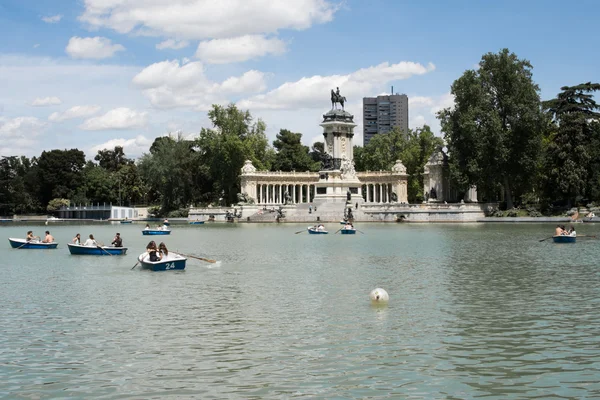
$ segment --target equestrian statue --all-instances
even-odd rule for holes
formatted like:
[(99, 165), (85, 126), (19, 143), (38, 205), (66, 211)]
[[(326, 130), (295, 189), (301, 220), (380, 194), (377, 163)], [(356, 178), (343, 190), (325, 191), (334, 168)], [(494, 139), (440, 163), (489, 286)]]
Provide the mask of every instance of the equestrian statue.
[(344, 102), (346, 102), (346, 98), (343, 96), (341, 96), (340, 92), (339, 87), (336, 87), (337, 90), (335, 92), (332, 88), (331, 92), (331, 96), (332, 108), (333, 110), (335, 108), (335, 104), (338, 103), (341, 105), (343, 111), (344, 107)]

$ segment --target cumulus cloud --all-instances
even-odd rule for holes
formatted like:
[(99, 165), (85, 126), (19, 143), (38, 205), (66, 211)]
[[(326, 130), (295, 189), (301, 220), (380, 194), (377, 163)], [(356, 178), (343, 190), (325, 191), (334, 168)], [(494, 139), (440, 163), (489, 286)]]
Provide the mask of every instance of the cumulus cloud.
[(437, 118), (437, 112), (445, 108), (452, 107), (454, 104), (454, 96), (450, 93), (444, 93), (446, 94), (435, 96), (409, 96), (409, 125), (411, 129), (421, 127), (426, 124), (430, 126), (433, 132), (440, 132), (440, 124)]
[(328, 0), (230, 0), (224, 1), (204, 0), (122, 0), (118, 1), (96, 0), (84, 0), (85, 9), (79, 19), (93, 28), (109, 28), (121, 33), (134, 33), (148, 35), (189, 39), (228, 38), (251, 34), (274, 33), (282, 29), (290, 29), (301, 30), (309, 28), (314, 24), (327, 22), (332, 20), (339, 6)]
[(385, 62), (378, 65), (361, 69), (346, 75), (337, 75), (304, 77), (294, 82), (287, 82), (272, 91), (242, 100), (238, 104), (241, 108), (260, 109), (278, 109), (311, 108), (320, 107), (330, 96), (330, 88), (342, 87), (342, 94), (349, 99), (361, 98), (379, 90), (389, 82), (409, 78), (416, 75), (422, 75), (434, 70), (435, 66), (431, 63), (426, 66), (419, 63), (403, 61), (395, 64)]
[(37, 107), (41, 107), (58, 105), (62, 104), (62, 101), (57, 97), (53, 96), (51, 97), (37, 98), (30, 103), (31, 106)]
[(80, 126), (81, 129), (86, 130), (122, 130), (139, 128), (146, 125), (147, 113), (145, 112), (140, 112), (124, 107), (109, 110), (106, 114), (88, 119)]
[(231, 77), (220, 83), (209, 80), (206, 76), (202, 62), (191, 62), (182, 65), (178, 60), (158, 62), (144, 69), (134, 77), (133, 84), (141, 89), (154, 107), (161, 108), (169, 108), (186, 107), (201, 110), (208, 110), (212, 104), (228, 102), (230, 95), (246, 95), (252, 93), (257, 93), (266, 89), (264, 74), (259, 71), (251, 70), (238, 77)]
[(103, 59), (112, 57), (117, 52), (126, 50), (121, 44), (112, 44), (110, 39), (102, 37), (93, 37), (83, 38), (75, 36), (70, 38), (69, 42), (65, 50), (72, 58), (83, 59)]
[(196, 57), (208, 63), (219, 64), (244, 61), (270, 54), (277, 55), (286, 52), (286, 43), (280, 39), (274, 38), (267, 38), (262, 35), (245, 35), (239, 37), (223, 39), (217, 39), (200, 42), (196, 53)]
[(18, 117), (14, 118), (0, 117), (0, 153), (4, 155), (29, 155), (37, 143), (36, 137), (45, 129), (46, 123), (34, 117)]
[(45, 16), (41, 18), (44, 22), (52, 24), (57, 23), (62, 19), (63, 15), (59, 14), (57, 15), (49, 16)]
[(97, 152), (101, 150), (108, 149), (112, 150), (114, 147), (119, 146), (123, 147), (124, 151), (128, 157), (139, 157), (142, 153), (147, 152), (153, 141), (154, 140), (149, 139), (142, 135), (139, 135), (134, 138), (127, 139), (123, 138), (118, 138), (109, 140), (101, 144), (91, 147), (89, 154), (97, 154)]
[(188, 46), (189, 42), (185, 40), (180, 40), (168, 39), (156, 45), (156, 48), (160, 50), (167, 49), (172, 49), (176, 50), (184, 48)]
[(72, 107), (66, 111), (62, 112), (55, 112), (50, 115), (48, 119), (53, 122), (60, 122), (71, 119), (80, 118), (86, 118), (91, 116), (95, 114), (102, 108), (98, 106), (88, 105), (84, 105), (82, 106), (76, 106)]

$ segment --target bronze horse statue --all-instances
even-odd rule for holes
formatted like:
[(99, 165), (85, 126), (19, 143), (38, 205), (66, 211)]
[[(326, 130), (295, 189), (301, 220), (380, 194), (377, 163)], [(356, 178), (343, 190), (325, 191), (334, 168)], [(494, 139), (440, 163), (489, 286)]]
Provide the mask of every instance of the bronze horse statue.
[(337, 94), (332, 88), (331, 90), (331, 94), (332, 110), (337, 102), (338, 103), (341, 105), (343, 111), (344, 107), (344, 103), (346, 100), (346, 98), (345, 97), (340, 95), (339, 92), (339, 87)]

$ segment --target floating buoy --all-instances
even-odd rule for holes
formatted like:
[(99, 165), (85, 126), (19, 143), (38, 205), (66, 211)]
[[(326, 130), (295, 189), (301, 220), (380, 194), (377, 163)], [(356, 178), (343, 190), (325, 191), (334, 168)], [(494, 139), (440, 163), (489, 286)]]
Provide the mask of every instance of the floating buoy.
[(372, 290), (369, 295), (370, 298), (372, 303), (379, 303), (384, 304), (388, 302), (389, 300), (389, 296), (386, 290), (385, 290), (381, 288), (377, 288), (373, 290)]

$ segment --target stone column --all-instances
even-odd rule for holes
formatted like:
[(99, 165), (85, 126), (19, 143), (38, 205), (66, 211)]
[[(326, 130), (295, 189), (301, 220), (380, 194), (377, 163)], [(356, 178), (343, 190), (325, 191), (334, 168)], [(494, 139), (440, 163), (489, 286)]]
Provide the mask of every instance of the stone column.
[(291, 192), (292, 199), (292, 203), (296, 204), (296, 185), (294, 185), (296, 184), (292, 185), (292, 194)]

